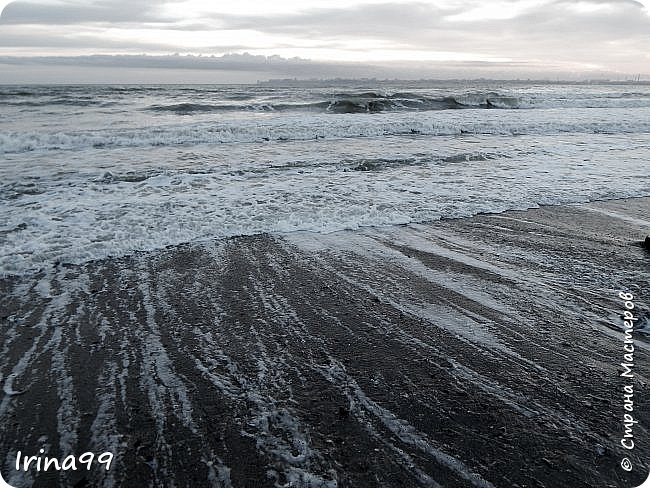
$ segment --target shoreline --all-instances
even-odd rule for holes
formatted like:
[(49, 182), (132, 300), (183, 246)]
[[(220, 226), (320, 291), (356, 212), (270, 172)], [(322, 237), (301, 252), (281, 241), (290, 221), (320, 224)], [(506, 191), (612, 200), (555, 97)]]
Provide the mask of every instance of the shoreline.
[[(434, 225), (439, 222), (445, 222), (462, 221), (482, 216), (500, 215), (512, 212), (526, 212), (537, 209), (563, 207), (588, 207), (607, 202), (624, 202), (650, 199), (650, 195), (642, 196), (591, 200), (587, 202), (582, 202), (555, 204), (536, 204), (530, 207), (519, 209), (508, 209), (501, 211), (479, 212), (473, 215), (458, 217), (449, 217), (441, 216), (439, 219), (405, 223), (361, 226), (354, 229), (342, 229), (323, 233), (310, 230), (276, 231), (218, 237), (206, 237), (196, 240), (176, 243), (153, 249), (134, 249), (125, 254), (95, 258), (80, 262), (63, 262), (48, 263), (50, 266), (21, 273), (14, 273), (0, 274), (0, 280), (35, 275), (46, 272), (49, 267), (65, 266), (72, 267), (100, 263), (107, 260), (113, 260), (167, 251), (197, 245), (207, 244), (214, 241), (224, 241), (249, 237), (282, 237), (294, 234), (303, 235), (303, 234), (326, 235), (350, 232), (362, 232), (369, 229), (385, 229), (424, 225)], [(650, 234), (650, 222), (648, 233)]]
[[(637, 246), (649, 232), (650, 196), (506, 211), (438, 221), (317, 234), (306, 231), (213, 239), (76, 265), (65, 264), (33, 274), (0, 278), (0, 381), (5, 390), (0, 405), (0, 469), (5, 480), (16, 486), (83, 486), (148, 485), (263, 487), (290, 484), (307, 487), (466, 486), (626, 487), (639, 485), (648, 473), (650, 414), (642, 407), (650, 402), (649, 343), (646, 335), (635, 332), (635, 428), (636, 448), (627, 452), (621, 448), (620, 358), (623, 333), (618, 289), (633, 293), (639, 314), (638, 327), (650, 332), (647, 251)], [(34, 455), (45, 446), (49, 457), (109, 452), (116, 454), (111, 471), (15, 472), (15, 452)], [(624, 454), (635, 468), (628, 474), (619, 465)]]

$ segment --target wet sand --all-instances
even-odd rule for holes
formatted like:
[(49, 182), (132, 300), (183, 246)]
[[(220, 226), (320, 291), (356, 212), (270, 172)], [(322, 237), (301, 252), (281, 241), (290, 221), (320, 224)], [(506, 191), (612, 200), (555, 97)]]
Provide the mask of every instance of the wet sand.
[[(639, 245), (650, 229), (650, 197), (559, 207), (550, 207), (432, 223), (320, 235), (304, 233), (247, 237), (189, 245), (77, 266), (61, 264), (33, 276), (1, 279), (0, 313), (0, 464), (4, 478), (16, 486), (335, 487), (629, 487), (638, 485), (648, 472), (650, 459), (649, 343), (645, 335), (634, 332), (634, 450), (622, 449), (623, 385), (631, 381), (620, 377), (623, 348), (621, 289), (634, 293), (639, 326), (650, 330), (648, 289), (650, 253)], [(116, 454), (111, 469), (19, 473), (15, 468), (16, 452), (36, 456), (42, 447), (50, 457), (107, 452)], [(628, 475), (619, 465), (626, 455), (635, 467)]]

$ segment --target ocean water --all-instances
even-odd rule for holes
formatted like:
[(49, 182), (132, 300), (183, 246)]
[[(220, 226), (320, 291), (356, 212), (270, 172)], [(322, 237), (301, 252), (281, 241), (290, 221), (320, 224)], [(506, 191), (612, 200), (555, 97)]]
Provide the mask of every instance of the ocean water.
[(29, 273), (57, 262), (76, 263), (187, 242), (246, 234), (305, 231), (328, 232), (361, 227), (413, 223), (544, 205), (650, 195), (650, 85), (577, 85), (481, 82), (361, 82), (306, 86), (0, 86), (0, 275)]

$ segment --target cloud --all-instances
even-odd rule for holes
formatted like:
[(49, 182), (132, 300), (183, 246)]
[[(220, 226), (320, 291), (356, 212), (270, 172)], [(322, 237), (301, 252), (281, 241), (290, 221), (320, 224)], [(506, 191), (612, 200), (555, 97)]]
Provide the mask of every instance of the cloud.
[(160, 2), (149, 0), (105, 0), (88, 2), (68, 1), (58, 3), (45, 3), (18, 1), (9, 3), (4, 9), (0, 17), (0, 22), (4, 24), (73, 24), (89, 22), (126, 22), (130, 23), (143, 22), (158, 22), (166, 19), (160, 14)]
[[(186, 71), (189, 80), (196, 79), (206, 79), (204, 75), (195, 75), (201, 72), (220, 72), (240, 73), (246, 81), (252, 79), (245, 73), (256, 74), (256, 79), (279, 78), (322, 78), (326, 79), (339, 78), (416, 79), (465, 78), (510, 78), (514, 75), (525, 78), (548, 78), (547, 66), (540, 66), (533, 63), (519, 61), (505, 62), (458, 61), (428, 62), (424, 64), (401, 62), (375, 63), (358, 63), (328, 62), (297, 58), (288, 59), (278, 56), (265, 56), (245, 54), (230, 54), (221, 56), (168, 55), (164, 56), (132, 55), (51, 56), (39, 57), (0, 57), (0, 65), (17, 67), (21, 69), (37, 68), (42, 70), (48, 69), (72, 67), (93, 72), (100, 70), (140, 70), (140, 72), (160, 70), (170, 71)], [(566, 71), (557, 71), (571, 78), (570, 73)], [(608, 73), (600, 73), (601, 78)], [(557, 69), (564, 68), (558, 64)]]
[[(469, 21), (452, 20), (465, 10), (457, 6), (444, 8), (428, 3), (399, 3), (365, 4), (350, 8), (326, 9), (314, 9), (287, 15), (266, 16), (252, 15), (218, 15), (224, 29), (253, 29), (261, 32), (288, 33), (303, 38), (339, 39), (367, 37), (393, 41), (401, 44), (429, 49), (439, 47), (431, 43), (436, 42), (448, 49), (460, 46), (454, 41), (462, 41), (484, 46), (495, 45), (502, 48), (496, 35), (503, 34), (526, 38), (548, 37), (559, 33), (577, 38), (586, 34), (606, 40), (624, 35), (628, 37), (650, 33), (650, 18), (641, 3), (634, 0), (556, 0), (542, 3), (522, 10), (520, 14), (506, 18), (480, 18)], [(510, 1), (514, 5), (522, 2)]]
[(288, 15), (259, 16), (255, 15), (218, 15), (219, 20), (229, 29), (253, 29), (266, 32), (276, 32), (297, 34), (301, 36), (318, 36), (325, 39), (342, 36), (362, 37), (367, 36), (383, 38), (403, 37), (409, 31), (428, 31), (444, 27), (444, 16), (459, 12), (458, 8), (440, 8), (430, 3), (401, 3), (367, 4), (349, 8), (329, 8), (313, 9)]
[(54, 3), (14, 1), (1, 14), (0, 45), (3, 54), (38, 54), (38, 48), (49, 54), (122, 53), (146, 52), (151, 53), (187, 52), (208, 54), (247, 50), (257, 54), (279, 53), (285, 56), (299, 55), (316, 59), (401, 60), (445, 60), (449, 62), (500, 63), (509, 62), (535, 66), (573, 65), (574, 69), (595, 69), (650, 73), (650, 17), (644, 3), (636, 0), (496, 0), (490, 3), (478, 0), (394, 1), (343, 4), (335, 1), (329, 8), (314, 8), (314, 2), (305, 0), (305, 6), (292, 10), (288, 8), (290, 0), (281, 0), (275, 13), (261, 13), (246, 2), (225, 5), (195, 0), (161, 2), (152, 0), (97, 0), (90, 2), (64, 0)]
[(231, 54), (220, 56), (205, 56), (177, 55), (158, 56), (138, 55), (107, 55), (73, 56), (19, 57), (0, 57), (0, 63), (27, 65), (32, 64), (101, 66), (124, 67), (182, 69), (208, 69), (245, 70), (258, 71), (262, 68), (271, 69), (280, 67), (295, 66), (316, 66), (320, 63), (314, 63), (309, 60), (297, 58), (289, 59), (278, 56), (262, 56), (246, 54)]

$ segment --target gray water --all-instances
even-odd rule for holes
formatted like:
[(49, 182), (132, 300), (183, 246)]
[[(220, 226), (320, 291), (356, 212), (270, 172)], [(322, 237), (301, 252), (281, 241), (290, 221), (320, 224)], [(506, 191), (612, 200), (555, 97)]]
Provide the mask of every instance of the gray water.
[(582, 85), (446, 82), (381, 83), (302, 87), (254, 86), (0, 86), (0, 274), (28, 273), (60, 261), (74, 263), (199, 240), (260, 233), (305, 231), (328, 232), (361, 227), (401, 224), (553, 204), (650, 195), (650, 85)]

